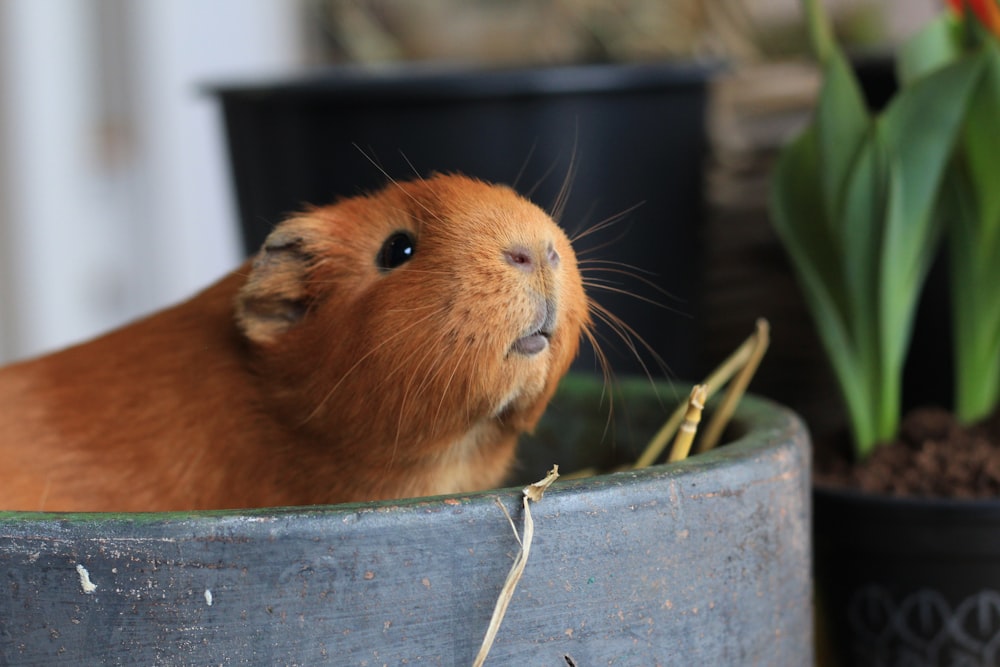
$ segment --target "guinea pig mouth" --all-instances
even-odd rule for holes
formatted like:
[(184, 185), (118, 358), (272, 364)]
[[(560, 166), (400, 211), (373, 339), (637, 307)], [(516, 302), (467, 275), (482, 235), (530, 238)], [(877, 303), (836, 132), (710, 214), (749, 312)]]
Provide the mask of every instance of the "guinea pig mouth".
[(545, 299), (538, 302), (535, 320), (530, 326), (529, 332), (516, 340), (511, 347), (512, 352), (525, 356), (534, 356), (545, 350), (548, 346), (555, 326), (556, 314), (556, 305), (553, 299)]
[(540, 330), (520, 338), (515, 341), (512, 347), (512, 351), (519, 354), (527, 356), (533, 356), (545, 350), (549, 343), (551, 332)]

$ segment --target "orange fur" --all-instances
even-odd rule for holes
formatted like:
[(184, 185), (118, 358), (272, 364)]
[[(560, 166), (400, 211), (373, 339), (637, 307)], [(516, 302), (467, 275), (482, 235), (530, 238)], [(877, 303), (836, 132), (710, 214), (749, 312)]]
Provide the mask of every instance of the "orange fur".
[[(317, 504), (467, 491), (498, 485), (511, 467), (517, 435), (533, 427), (577, 351), (580, 334), (588, 322), (586, 299), (570, 241), (545, 213), (510, 190), (458, 176), (439, 176), (393, 185), (371, 196), (349, 199), (290, 218), (274, 230), (257, 257), (190, 300), (79, 346), (0, 369), (0, 456), (6, 465), (0, 492), (0, 509), (72, 511), (148, 511)], [(380, 270), (375, 261), (385, 239), (400, 229), (412, 233), (416, 250), (411, 260), (392, 270)], [(533, 355), (514, 349), (514, 342), (536, 329), (545, 304), (554, 305), (555, 319), (546, 347)], [(511, 249), (526, 262), (510, 262)]]

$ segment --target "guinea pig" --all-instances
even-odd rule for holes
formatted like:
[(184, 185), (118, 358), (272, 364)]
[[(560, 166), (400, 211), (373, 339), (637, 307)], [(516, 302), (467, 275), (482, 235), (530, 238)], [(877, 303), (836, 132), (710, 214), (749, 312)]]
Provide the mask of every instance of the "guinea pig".
[(0, 369), (0, 457), (4, 462), (0, 509), (62, 511), (160, 511), (324, 504), (453, 493), (492, 488), (502, 482), (514, 462), (517, 437), (535, 426), (590, 326), (588, 302), (570, 239), (547, 214), (509, 188), (454, 175), (392, 183), (378, 192), (311, 209), (277, 224), (255, 258), (191, 299), (78, 346)]

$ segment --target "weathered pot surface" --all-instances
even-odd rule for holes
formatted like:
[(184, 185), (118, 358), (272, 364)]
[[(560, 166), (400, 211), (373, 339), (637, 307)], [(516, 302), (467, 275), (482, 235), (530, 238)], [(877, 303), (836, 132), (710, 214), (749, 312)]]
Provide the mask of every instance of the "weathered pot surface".
[[(0, 513), (0, 555), (6, 577), (0, 601), (0, 662), (7, 664), (80, 664), (81, 658), (105, 664), (404, 664), (472, 664), (518, 544), (498, 502), (522, 525), (519, 488), (459, 496), (340, 506), (174, 514), (90, 515)], [(533, 508), (536, 534), (526, 569), (486, 664), (631, 664), (812, 665), (810, 549), (809, 441), (800, 419), (765, 400), (747, 397), (737, 413), (737, 428), (745, 433), (726, 446), (679, 464), (556, 483)], [(565, 384), (536, 440), (525, 444), (524, 478), (540, 478), (553, 462), (565, 470), (596, 457), (551, 458), (570, 444), (579, 452), (612, 449), (627, 457), (643, 445), (666, 412), (645, 381), (622, 381), (610, 434), (604, 435), (608, 407), (600, 408), (600, 381), (584, 376)], [(659, 387), (667, 405), (683, 394), (682, 388)]]

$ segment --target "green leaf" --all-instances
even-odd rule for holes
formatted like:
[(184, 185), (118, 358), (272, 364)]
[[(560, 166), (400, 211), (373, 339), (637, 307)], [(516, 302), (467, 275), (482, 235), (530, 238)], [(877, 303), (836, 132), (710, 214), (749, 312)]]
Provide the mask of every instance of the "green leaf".
[[(982, 71), (982, 60), (967, 58), (936, 70), (912, 83), (898, 94), (878, 122), (880, 135), (884, 138), (891, 161), (891, 195), (885, 216), (882, 249), (878, 262), (878, 287), (881, 369), (887, 375), (900, 374), (910, 340), (918, 298), (934, 256), (941, 230), (938, 218), (933, 215), (945, 169), (954, 151), (954, 147), (967, 107), (967, 101)], [(883, 378), (883, 392), (893, 393), (889, 381)], [(888, 421), (879, 428), (888, 429)], [(885, 400), (899, 400), (889, 395)]]
[(897, 74), (901, 85), (906, 86), (917, 79), (959, 58), (962, 54), (961, 41), (962, 43), (961, 28), (948, 13), (943, 13), (931, 21), (902, 45), (897, 54)]
[(783, 150), (772, 172), (771, 207), (773, 225), (788, 251), (821, 339), (841, 388), (856, 441), (872, 442), (870, 403), (863, 375), (849, 329), (849, 304), (843, 285), (841, 254), (830, 249), (841, 244), (831, 237), (832, 226), (827, 222), (822, 205), (822, 168), (816, 128), (814, 124)]
[(842, 292), (830, 288), (838, 283), (839, 268), (836, 254), (829, 252), (833, 240), (820, 203), (822, 198), (819, 174), (819, 156), (815, 127), (811, 126), (784, 149), (775, 166), (772, 176), (771, 205), (776, 229), (791, 252), (793, 262), (807, 273), (809, 284), (819, 298), (839, 314), (847, 308)]
[(807, 290), (840, 320), (846, 304), (843, 294), (832, 288), (837, 285), (839, 271), (836, 254), (828, 252), (832, 241), (821, 207), (817, 205), (821, 199), (821, 187), (819, 179), (817, 142), (815, 128), (810, 127), (786, 148), (779, 157), (772, 174), (771, 204), (775, 228), (789, 250), (796, 269), (802, 271)]
[[(1000, 46), (991, 42), (984, 50), (984, 71), (978, 86), (971, 97), (963, 135), (963, 149), (969, 162), (969, 174), (979, 198), (979, 203), (982, 209), (981, 215), (983, 220), (1000, 220), (1000, 149)], [(990, 247), (996, 247), (995, 235), (1000, 235), (1000, 223), (994, 223), (982, 231), (987, 235), (983, 240)]]
[(942, 206), (949, 221), (949, 254), (951, 275), (952, 319), (955, 347), (955, 411), (961, 421), (971, 423), (989, 414), (1000, 399), (1000, 248), (992, 248), (992, 258), (983, 253), (980, 232), (983, 221), (980, 210), (976, 205), (976, 192), (964, 163), (959, 162), (948, 181)]
[(884, 220), (886, 216), (889, 185), (886, 150), (878, 134), (872, 131), (864, 144), (852, 171), (842, 217), (837, 222), (842, 240), (841, 272), (848, 303), (847, 319), (863, 385), (865, 398), (872, 414), (867, 417), (869, 436), (856, 444), (864, 454), (881, 435), (876, 426), (884, 420), (878, 410), (883, 379), (881, 354), (879, 341), (881, 320), (876, 282), (878, 278), (878, 264), (882, 246)]
[(872, 122), (855, 75), (844, 57), (838, 51), (831, 55), (824, 68), (824, 79), (817, 105), (815, 124), (817, 128), (819, 160), (823, 167), (819, 171), (822, 183), (823, 207), (828, 223), (841, 219), (844, 193), (860, 147), (870, 130)]
[(930, 213), (945, 166), (953, 150), (956, 134), (965, 114), (968, 98), (982, 71), (983, 58), (965, 58), (919, 79), (896, 95), (878, 122), (890, 153), (895, 156), (900, 170), (904, 227), (890, 231), (899, 233), (886, 239), (886, 243), (893, 247), (897, 244), (908, 249), (906, 256), (916, 256), (915, 248), (923, 245), (922, 238), (914, 238), (910, 233), (914, 228), (927, 224)]
[(948, 222), (955, 366), (955, 410), (960, 420), (969, 423), (984, 417), (994, 410), (1000, 400), (1000, 194), (997, 187), (1000, 170), (1000, 141), (996, 126), (1000, 113), (1000, 49), (990, 42), (983, 47), (984, 70), (978, 86), (972, 94), (962, 136), (961, 151), (951, 171), (941, 209)]
[(804, 7), (806, 14), (806, 23), (809, 30), (811, 43), (819, 61), (826, 62), (829, 56), (838, 50), (832, 36), (832, 31), (829, 20), (822, 8), (819, 0), (803, 0)]

